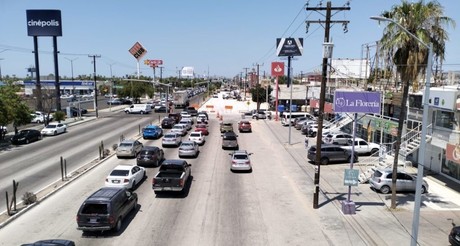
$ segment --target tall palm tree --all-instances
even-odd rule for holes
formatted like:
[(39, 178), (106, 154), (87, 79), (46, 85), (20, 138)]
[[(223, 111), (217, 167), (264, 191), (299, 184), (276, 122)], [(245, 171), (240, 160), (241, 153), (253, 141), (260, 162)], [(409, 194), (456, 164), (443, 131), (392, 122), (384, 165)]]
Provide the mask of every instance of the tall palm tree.
[[(401, 105), (401, 113), (399, 119), (398, 132), (395, 147), (395, 156), (393, 165), (392, 186), (392, 192), (391, 209), (396, 208), (396, 175), (403, 128), (404, 120), (407, 113), (406, 104), (408, 97), (409, 87), (418, 88), (419, 75), (423, 74), (427, 68), (428, 50), (425, 46), (408, 34), (394, 23), (389, 23), (385, 30), (380, 42), (380, 52), (389, 55), (395, 65), (401, 80), (403, 95)], [(383, 11), (382, 16), (393, 20), (398, 23), (425, 43), (433, 45), (433, 59), (438, 62), (444, 61), (445, 43), (448, 39), (448, 34), (444, 28), (450, 25), (455, 26), (455, 22), (450, 18), (443, 15), (443, 7), (437, 1), (431, 1), (426, 3), (422, 0), (415, 2), (410, 2), (402, 0), (401, 5), (394, 5), (390, 11)]]

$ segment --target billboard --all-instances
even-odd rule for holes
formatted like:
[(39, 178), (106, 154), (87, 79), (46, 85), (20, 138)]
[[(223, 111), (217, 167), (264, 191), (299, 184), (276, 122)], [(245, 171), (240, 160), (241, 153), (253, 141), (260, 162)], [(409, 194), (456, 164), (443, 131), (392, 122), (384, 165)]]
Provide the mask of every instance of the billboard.
[(380, 114), (381, 110), (381, 99), (380, 92), (355, 91), (336, 91), (334, 99), (334, 112), (353, 113), (369, 113)]
[(303, 38), (277, 38), (276, 43), (276, 47), (277, 56), (302, 56), (303, 52)]
[(194, 75), (194, 68), (192, 67), (183, 67), (181, 71), (181, 76), (184, 77), (193, 77)]
[(28, 36), (62, 36), (62, 31), (61, 10), (26, 10), (27, 22), (27, 26)]
[(136, 42), (129, 50), (129, 51), (134, 57), (135, 58), (139, 61), (147, 52), (147, 50), (138, 42)]
[(363, 79), (368, 78), (371, 71), (371, 63), (365, 59), (332, 59), (331, 66), (334, 68), (331, 74), (331, 78), (344, 78), (348, 79), (350, 78)]

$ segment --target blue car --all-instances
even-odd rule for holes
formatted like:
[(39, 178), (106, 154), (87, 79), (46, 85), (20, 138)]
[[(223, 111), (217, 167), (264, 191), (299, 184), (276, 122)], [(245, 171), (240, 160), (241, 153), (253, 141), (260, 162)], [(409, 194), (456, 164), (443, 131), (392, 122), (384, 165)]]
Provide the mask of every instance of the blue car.
[(163, 136), (163, 132), (162, 128), (156, 125), (147, 125), (143, 130), (143, 139), (157, 139)]

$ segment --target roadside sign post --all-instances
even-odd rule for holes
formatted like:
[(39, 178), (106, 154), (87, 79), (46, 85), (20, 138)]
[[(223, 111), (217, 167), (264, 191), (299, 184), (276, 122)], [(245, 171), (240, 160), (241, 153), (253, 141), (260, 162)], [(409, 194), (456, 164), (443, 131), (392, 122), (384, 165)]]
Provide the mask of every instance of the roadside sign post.
[(348, 193), (347, 200), (342, 202), (342, 214), (356, 214), (356, 205), (351, 199), (351, 186), (358, 186), (358, 181), (359, 171), (353, 169), (353, 166), (355, 158), (354, 144), (356, 140), (356, 133), (358, 113), (368, 113), (379, 114), (381, 109), (380, 92), (354, 91), (336, 91), (334, 97), (334, 111), (344, 113), (354, 113), (353, 130), (353, 136), (350, 163), (350, 169), (345, 170), (344, 181), (344, 185), (348, 185)]
[(276, 78), (276, 80), (275, 87), (276, 85), (275, 91), (276, 89), (275, 96), (275, 121), (278, 121), (278, 80), (279, 76), (284, 76), (284, 62), (272, 62), (271, 65), (271, 75)]
[(147, 52), (147, 50), (138, 42), (136, 42), (129, 50), (129, 52), (135, 57), (137, 61), (137, 77), (139, 80), (140, 76), (140, 66), (139, 61)]

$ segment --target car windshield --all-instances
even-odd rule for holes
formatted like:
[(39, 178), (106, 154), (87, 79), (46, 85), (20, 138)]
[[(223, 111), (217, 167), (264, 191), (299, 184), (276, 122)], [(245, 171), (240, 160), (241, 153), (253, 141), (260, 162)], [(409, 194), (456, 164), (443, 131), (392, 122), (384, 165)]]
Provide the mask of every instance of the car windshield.
[(199, 137), (202, 135), (198, 133), (192, 133), (191, 132), (190, 137)]
[(193, 143), (183, 143), (182, 142), (181, 147), (193, 147)]
[(231, 135), (229, 136), (224, 136), (223, 139), (226, 140), (236, 140), (236, 136)]
[(206, 125), (200, 124), (195, 126), (197, 127), (195, 128), (206, 128)]
[(113, 170), (110, 174), (109, 176), (127, 176), (129, 175), (129, 171), (127, 170)]
[(44, 128), (53, 129), (57, 127), (56, 125), (51, 125), (51, 124), (47, 126)]
[(96, 204), (86, 203), (82, 209), (82, 214), (108, 214), (107, 204)]
[(18, 136), (24, 136), (28, 134), (30, 132), (26, 130), (21, 130), (18, 134)]
[(168, 134), (163, 137), (165, 138), (172, 138), (170, 139), (175, 138), (176, 138), (176, 135), (174, 134)]
[(173, 129), (183, 129), (183, 126), (181, 126), (175, 125), (177, 126), (173, 126)]

